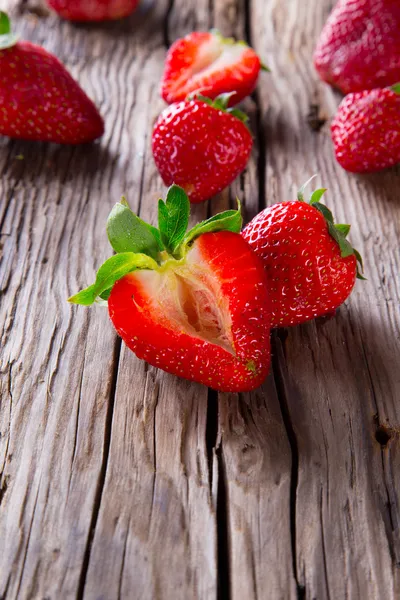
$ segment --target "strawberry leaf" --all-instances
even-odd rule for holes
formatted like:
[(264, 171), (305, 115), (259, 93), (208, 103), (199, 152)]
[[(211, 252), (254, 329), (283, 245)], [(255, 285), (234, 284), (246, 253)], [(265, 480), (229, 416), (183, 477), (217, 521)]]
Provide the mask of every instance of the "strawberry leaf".
[(115, 282), (136, 269), (149, 269), (153, 270), (158, 268), (157, 263), (151, 258), (144, 254), (136, 254), (132, 252), (125, 252), (110, 257), (98, 270), (95, 283), (69, 298), (69, 302), (74, 304), (89, 305), (93, 304), (99, 296), (103, 299), (107, 298), (111, 289)]
[[(354, 248), (352, 246), (346, 238), (350, 230), (350, 225), (346, 224), (335, 224), (333, 215), (329, 208), (320, 202), (319, 201), (326, 191), (325, 187), (314, 191), (311, 195), (309, 202), (309, 204), (322, 214), (326, 222), (329, 233), (339, 246), (342, 258), (354, 255), (356, 259), (357, 267), (357, 278), (360, 279), (365, 280), (362, 274), (363, 268), (362, 258), (358, 251)], [(305, 188), (317, 175), (313, 175), (298, 191), (297, 197), (299, 201), (304, 201), (304, 192)]]
[(334, 224), (335, 228), (346, 238), (350, 231), (351, 226), (348, 224)]
[(229, 101), (231, 97), (236, 95), (236, 92), (228, 92), (221, 94), (214, 99), (206, 97), (199, 93), (196, 93), (190, 96), (189, 95), (189, 99), (197, 100), (205, 103), (217, 110), (230, 114), (238, 119), (245, 124), (249, 121), (248, 115), (239, 109), (235, 107), (231, 108), (228, 107)]
[(326, 188), (321, 188), (314, 191), (311, 196), (309, 202), (310, 205), (313, 205), (318, 202), (327, 190)]
[(235, 233), (239, 233), (242, 227), (242, 218), (240, 210), (240, 203), (238, 199), (238, 210), (229, 210), (218, 214), (194, 226), (186, 235), (182, 244), (186, 246), (193, 242), (197, 237), (205, 233), (214, 232), (224, 230), (231, 231)]
[(297, 193), (297, 199), (300, 201), (304, 201), (304, 192), (306, 187), (317, 175), (315, 174), (306, 181), (299, 189)]
[(176, 185), (172, 185), (168, 190), (165, 202), (160, 198), (158, 208), (158, 217), (161, 239), (166, 248), (170, 250), (173, 254), (181, 243), (185, 235), (188, 226), (190, 210), (190, 203), (187, 194), (183, 189)]
[(120, 253), (126, 252), (143, 253), (156, 259), (158, 255), (159, 251), (163, 249), (162, 244), (160, 247), (160, 238), (154, 235), (155, 228), (153, 228), (143, 221), (132, 212), (124, 197), (121, 201), (114, 206), (108, 218), (107, 225), (107, 233), (109, 241), (115, 252)]
[(328, 222), (328, 230), (330, 234), (335, 240), (338, 244), (340, 248), (342, 258), (344, 258), (354, 254), (353, 246), (348, 242), (338, 229), (337, 230), (332, 222)]
[(8, 15), (4, 12), (0, 10), (0, 50), (9, 48), (13, 46), (18, 42), (19, 36), (12, 33), (10, 21)]
[(333, 215), (329, 208), (327, 207), (323, 204), (318, 202), (315, 202), (311, 205), (315, 208), (320, 212), (321, 212), (325, 219), (328, 223), (334, 224), (334, 220)]
[(263, 63), (261, 63), (261, 70), (265, 72), (269, 72), (270, 74), (271, 70), (268, 66)]
[(391, 85), (391, 90), (395, 93), (400, 95), (400, 82), (398, 83), (397, 83), (392, 86)]

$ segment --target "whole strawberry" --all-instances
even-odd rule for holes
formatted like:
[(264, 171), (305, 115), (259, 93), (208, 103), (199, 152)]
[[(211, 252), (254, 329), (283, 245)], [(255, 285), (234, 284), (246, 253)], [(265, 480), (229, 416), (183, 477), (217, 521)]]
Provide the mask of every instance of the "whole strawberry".
[(324, 26), (314, 54), (314, 64), (322, 79), (346, 93), (355, 92), (373, 88), (390, 86), (400, 80), (400, 0), (339, 0)]
[(252, 145), (252, 137), (245, 123), (247, 117), (238, 110), (226, 108), (231, 94), (223, 94), (213, 101), (200, 96), (196, 99), (173, 104), (164, 110), (155, 124), (152, 137), (152, 148), (155, 162), (162, 178), (166, 185), (177, 184), (184, 188), (193, 204), (207, 200), (230, 184), (245, 168), (250, 156)]
[(336, 115), (332, 123), (331, 128), (336, 157), (341, 166), (348, 171), (362, 173), (378, 171), (400, 163), (400, 83), (391, 88), (377, 89), (347, 95), (340, 104)]
[(98, 298), (108, 301), (109, 315), (118, 333), (138, 357), (157, 367), (184, 378), (200, 382), (218, 390), (235, 392), (251, 390), (260, 385), (268, 373), (270, 358), (270, 317), (266, 275), (261, 261), (239, 234), (242, 222), (240, 211), (229, 210), (199, 224), (186, 233), (189, 217), (189, 201), (184, 191), (177, 186), (171, 186), (165, 202), (159, 200), (159, 229), (148, 225), (132, 213), (125, 200), (115, 206), (109, 217), (107, 228), (109, 240), (117, 254), (108, 259), (99, 269), (95, 283), (70, 299), (72, 303), (90, 305)]
[(139, 3), (139, 0), (46, 0), (48, 6), (57, 12), (62, 18), (73, 21), (102, 21), (119, 19), (127, 16), (131, 14)]
[(360, 254), (345, 240), (351, 226), (342, 224), (334, 224), (333, 216), (329, 209), (319, 201), (326, 189), (317, 190), (312, 194), (309, 204), (303, 201), (304, 185), (298, 195), (298, 201), (281, 202), (263, 210), (246, 226), (242, 233), (244, 238), (262, 260), (267, 273), (272, 311), (272, 327), (282, 327), (294, 325), (334, 312), (339, 305), (343, 303), (352, 291), (356, 277), (363, 278), (358, 271), (357, 262), (362, 266)]
[(95, 106), (57, 58), (38, 46), (26, 41), (20, 41), (11, 33), (9, 19), (5, 13), (0, 13), (0, 135), (27, 140), (47, 141), (65, 144), (77, 144), (93, 141), (104, 133), (104, 123)]
[(223, 93), (231, 92), (230, 105), (237, 104), (255, 89), (260, 69), (268, 70), (261, 62), (257, 54), (242, 41), (238, 42), (230, 38), (225, 38), (217, 31), (210, 32), (194, 32), (175, 42), (168, 52), (161, 84), (161, 94), (166, 103), (171, 103), (186, 99), (188, 95), (196, 92), (213, 99)]

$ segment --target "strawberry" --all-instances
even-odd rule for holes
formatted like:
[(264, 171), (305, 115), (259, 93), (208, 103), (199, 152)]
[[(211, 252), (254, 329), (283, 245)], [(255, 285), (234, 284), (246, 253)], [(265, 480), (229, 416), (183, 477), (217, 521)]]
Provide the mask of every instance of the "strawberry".
[(103, 121), (95, 106), (55, 56), (38, 46), (26, 41), (17, 41), (17, 37), (11, 33), (9, 20), (6, 14), (0, 12), (0, 135), (27, 140), (47, 141), (65, 144), (76, 144), (93, 141), (104, 133)]
[(227, 109), (230, 94), (223, 94), (213, 101), (201, 96), (196, 99), (173, 104), (164, 110), (155, 124), (152, 139), (152, 147), (155, 163), (166, 185), (177, 184), (184, 188), (192, 203), (198, 203), (208, 199), (228, 186), (245, 168), (251, 153), (252, 137), (245, 123), (247, 116), (236, 109)]
[(138, 4), (139, 0), (46, 0), (48, 6), (57, 12), (62, 18), (73, 21), (95, 21), (116, 20), (130, 15), (134, 10)]
[(213, 99), (223, 93), (232, 92), (231, 105), (238, 103), (252, 92), (256, 85), (260, 69), (269, 70), (261, 62), (257, 54), (243, 41), (237, 42), (230, 38), (225, 38), (217, 31), (209, 32), (194, 32), (175, 42), (168, 52), (161, 84), (161, 95), (168, 104), (184, 100), (190, 94), (198, 92), (205, 96)]
[(319, 39), (314, 56), (314, 64), (322, 79), (341, 90), (344, 94), (380, 87), (390, 86), (400, 80), (400, 0), (339, 0), (327, 21)]
[(266, 275), (261, 261), (239, 234), (242, 222), (239, 210), (229, 210), (198, 224), (186, 233), (189, 217), (189, 201), (183, 189), (174, 185), (168, 190), (166, 202), (159, 200), (159, 229), (146, 224), (132, 212), (124, 199), (113, 208), (107, 226), (109, 240), (117, 254), (108, 259), (99, 270), (94, 284), (69, 299), (73, 303), (90, 305), (98, 298), (108, 301), (109, 316), (119, 335), (138, 357), (161, 369), (187, 379), (200, 382), (217, 390), (235, 392), (250, 390), (259, 386), (268, 373), (270, 357), (269, 341), (270, 319)]
[(242, 233), (244, 238), (263, 261), (269, 282), (269, 289), (272, 306), (272, 327), (292, 326), (334, 312), (339, 305), (343, 303), (353, 289), (356, 277), (363, 278), (358, 270), (357, 261), (362, 266), (361, 256), (345, 239), (351, 226), (342, 224), (335, 224), (330, 210), (319, 201), (326, 189), (316, 190), (311, 196), (309, 204), (303, 201), (304, 186), (298, 192), (298, 201), (281, 202), (263, 210), (246, 226)]
[(339, 106), (338, 111), (331, 125), (332, 136), (337, 160), (344, 169), (353, 172), (361, 173), (377, 171), (400, 163), (400, 83), (391, 88), (377, 89), (349, 94), (345, 97)]

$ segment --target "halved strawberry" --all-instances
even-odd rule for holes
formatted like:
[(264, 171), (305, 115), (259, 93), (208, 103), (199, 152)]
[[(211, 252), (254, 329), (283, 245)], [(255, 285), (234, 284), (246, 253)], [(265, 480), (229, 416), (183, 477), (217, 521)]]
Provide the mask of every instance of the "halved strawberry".
[(107, 228), (110, 242), (117, 254), (106, 261), (98, 271), (95, 284), (71, 298), (69, 302), (90, 305), (99, 297), (108, 300), (109, 315), (118, 333), (137, 356), (155, 366), (184, 378), (200, 382), (218, 390), (235, 392), (250, 390), (261, 384), (268, 372), (270, 359), (269, 341), (270, 317), (266, 276), (262, 263), (239, 234), (242, 222), (240, 211), (230, 210), (202, 222), (186, 233), (189, 215), (189, 201), (184, 191), (176, 185), (168, 190), (166, 202), (159, 200), (159, 229), (149, 226), (132, 213), (125, 201), (117, 204), (110, 215)]
[(168, 52), (161, 84), (161, 95), (167, 103), (171, 103), (183, 100), (191, 93), (198, 92), (205, 96), (213, 99), (223, 93), (233, 92), (230, 102), (231, 106), (238, 103), (253, 91), (256, 85), (260, 69), (268, 70), (261, 62), (257, 54), (243, 41), (237, 42), (230, 38), (225, 38), (217, 31), (209, 32), (194, 32), (181, 39), (177, 40), (171, 47)]

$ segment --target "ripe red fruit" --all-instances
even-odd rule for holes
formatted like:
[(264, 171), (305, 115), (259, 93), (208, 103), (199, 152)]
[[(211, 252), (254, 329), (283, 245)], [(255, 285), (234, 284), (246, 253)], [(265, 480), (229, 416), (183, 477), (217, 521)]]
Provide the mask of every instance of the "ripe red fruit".
[(138, 4), (139, 0), (46, 0), (47, 4), (63, 18), (72, 21), (95, 21), (116, 20), (130, 15), (134, 10)]
[(400, 163), (400, 83), (391, 88), (377, 89), (347, 95), (341, 103), (331, 126), (332, 136), (337, 160), (344, 169), (353, 172), (362, 173), (377, 171)]
[(294, 325), (334, 312), (339, 305), (343, 303), (352, 291), (356, 277), (362, 278), (358, 271), (357, 260), (362, 266), (360, 254), (345, 240), (351, 226), (342, 224), (335, 225), (332, 214), (327, 207), (319, 202), (325, 190), (315, 190), (310, 199), (310, 204), (303, 201), (303, 186), (298, 195), (298, 201), (281, 202), (263, 210), (246, 226), (242, 233), (243, 237), (262, 260), (267, 273), (270, 299), (272, 307), (272, 327), (282, 327)]
[(207, 200), (230, 184), (246, 167), (252, 149), (252, 137), (245, 123), (246, 116), (238, 110), (227, 108), (229, 94), (221, 96), (214, 101), (200, 97), (196, 100), (186, 101), (171, 105), (164, 110), (155, 124), (152, 137), (152, 147), (154, 159), (161, 176), (166, 185), (177, 184), (184, 188), (192, 203), (198, 203)]
[(355, 92), (373, 88), (390, 86), (400, 80), (400, 0), (339, 0), (324, 26), (314, 54), (314, 64), (322, 79), (346, 93)]
[(171, 103), (186, 99), (188, 95), (196, 92), (213, 99), (223, 93), (232, 92), (231, 105), (238, 103), (252, 92), (256, 85), (260, 69), (268, 70), (261, 62), (257, 54), (243, 42), (222, 37), (218, 31), (210, 32), (194, 32), (175, 42), (168, 52), (161, 84), (161, 94), (166, 103)]
[(65, 144), (76, 144), (93, 141), (104, 133), (104, 123), (95, 106), (63, 66), (58, 59), (39, 46), (23, 41), (17, 43), (17, 38), (10, 33), (9, 19), (4, 13), (0, 13), (0, 135), (27, 140), (47, 141)]
[(227, 211), (199, 224), (186, 233), (189, 216), (189, 201), (183, 190), (173, 185), (168, 192), (166, 202), (159, 201), (159, 229), (147, 225), (131, 212), (125, 201), (116, 205), (110, 215), (107, 227), (109, 239), (116, 253), (98, 271), (95, 284), (71, 298), (71, 302), (86, 305), (92, 304), (98, 296), (108, 300), (109, 315), (118, 333), (138, 357), (161, 369), (187, 379), (200, 382), (217, 390), (235, 392), (251, 390), (259, 386), (267, 375), (270, 361), (270, 316), (266, 275), (261, 261), (239, 234), (242, 222), (239, 211)]

